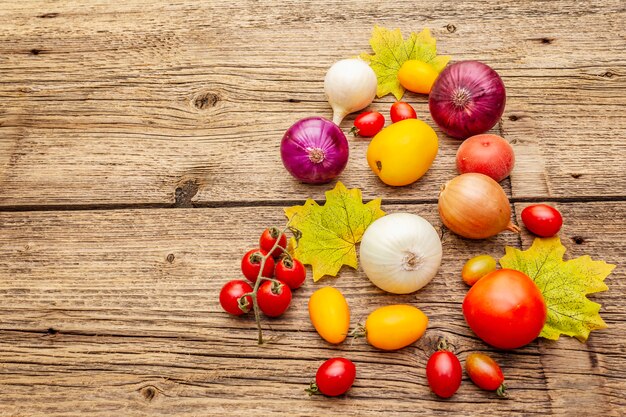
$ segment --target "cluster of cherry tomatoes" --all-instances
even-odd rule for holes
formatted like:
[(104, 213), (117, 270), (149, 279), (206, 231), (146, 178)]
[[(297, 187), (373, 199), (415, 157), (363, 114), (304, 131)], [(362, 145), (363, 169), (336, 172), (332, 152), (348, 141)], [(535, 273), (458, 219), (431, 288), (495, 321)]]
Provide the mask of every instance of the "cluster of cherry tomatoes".
[(248, 251), (243, 257), (241, 263), (241, 270), (247, 280), (234, 280), (224, 284), (219, 297), (221, 306), (227, 312), (237, 316), (249, 312), (254, 306), (254, 298), (259, 308), (267, 317), (277, 317), (283, 314), (288, 308), (291, 302), (293, 289), (297, 289), (304, 283), (306, 276), (306, 271), (302, 263), (289, 255), (286, 250), (287, 242), (286, 234), (274, 227), (264, 229), (259, 240), (259, 247)]
[[(352, 133), (364, 137), (373, 137), (382, 130), (385, 124), (385, 118), (380, 112), (374, 111), (366, 111), (357, 116), (354, 122), (354, 126), (351, 130)], [(398, 101), (393, 104), (390, 109), (390, 116), (393, 124), (394, 123), (407, 119), (417, 119), (417, 115), (415, 110), (409, 103)]]

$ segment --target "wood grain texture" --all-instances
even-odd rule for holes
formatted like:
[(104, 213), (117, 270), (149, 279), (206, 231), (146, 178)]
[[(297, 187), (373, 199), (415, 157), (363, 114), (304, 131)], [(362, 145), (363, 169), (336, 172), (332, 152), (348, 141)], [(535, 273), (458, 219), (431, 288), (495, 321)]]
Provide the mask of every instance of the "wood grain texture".
[[(607, 281), (611, 291), (594, 295), (610, 328), (593, 333), (586, 344), (565, 337), (557, 342), (538, 341), (512, 352), (496, 351), (482, 344), (465, 325), (459, 306), (467, 289), (458, 276), (465, 259), (483, 252), (501, 257), (504, 245), (519, 245), (519, 236), (507, 233), (485, 241), (469, 241), (444, 232), (444, 257), (441, 271), (427, 287), (413, 295), (393, 296), (376, 289), (359, 270), (343, 269), (340, 278), (307, 284), (295, 293), (293, 305), (282, 318), (263, 321), (270, 344), (258, 347), (252, 319), (234, 318), (220, 311), (216, 296), (225, 281), (239, 276), (239, 257), (253, 243), (263, 224), (278, 224), (284, 220), (280, 207), (0, 213), (0, 388), (4, 394), (1, 415), (107, 415), (118, 411), (128, 415), (207, 414), (238, 415), (242, 413), (311, 415), (414, 415), (416, 408), (428, 414), (503, 416), (517, 414), (587, 415), (600, 409), (605, 416), (618, 416), (625, 403), (620, 393), (624, 389), (626, 312), (622, 299), (624, 292), (624, 232), (609, 223), (615, 213), (624, 213), (625, 203), (569, 203), (556, 205), (568, 221), (560, 234), (570, 257), (586, 254), (620, 265)], [(421, 308), (431, 318), (428, 332), (415, 345), (394, 353), (379, 352), (360, 340), (334, 347), (321, 340), (309, 323), (305, 300), (320, 285), (335, 285), (343, 291), (351, 307), (353, 326), (376, 306), (405, 301)], [(424, 374), (425, 361), (442, 335), (449, 339), (462, 360), (472, 351), (489, 351), (503, 366), (511, 391), (511, 399), (499, 402), (493, 394), (481, 392), (465, 378), (462, 388), (451, 400), (439, 400), (429, 393)], [(323, 359), (344, 354), (356, 362), (359, 374), (355, 387), (340, 399), (308, 398), (303, 391)], [(387, 212), (406, 211), (419, 214), (440, 227), (434, 204), (404, 205), (382, 204)], [(522, 235), (523, 247), (530, 245), (530, 236)]]
[[(0, 206), (90, 206), (219, 204), (229, 201), (297, 200), (305, 196), (322, 199), (325, 188), (298, 184), (288, 176), (280, 161), (279, 142), (285, 130), (299, 118), (314, 115), (331, 116), (322, 88), (324, 72), (335, 61), (369, 49), (368, 42), (373, 24), (401, 28), (405, 33), (430, 26), (442, 53), (453, 55), (455, 60), (478, 59), (490, 64), (502, 75), (508, 90), (508, 105), (501, 124), (493, 130), (514, 143), (519, 165), (512, 177), (514, 197), (570, 197), (573, 191), (581, 197), (623, 196), (626, 186), (622, 168), (624, 154), (626, 72), (623, 3), (617, 0), (594, 4), (566, 1), (534, 2), (506, 2), (496, 6), (482, 2), (420, 2), (400, 11), (393, 1), (365, 5), (360, 2), (239, 2), (235, 3), (136, 0), (124, 2), (5, 3), (0, 11), (0, 98)], [(364, 164), (367, 141), (351, 140), (351, 159), (341, 181), (362, 188), (368, 198), (383, 194), (392, 199), (433, 202), (442, 183), (454, 175), (454, 156), (459, 142), (441, 134), (440, 152), (430, 172), (416, 184), (398, 189), (383, 186)], [(409, 94), (404, 99), (415, 105), (419, 115), (432, 125), (425, 97)], [(371, 106), (387, 114), (392, 99), (388, 96)], [(353, 115), (342, 125), (347, 132)]]
[[(405, 7), (394, 2), (242, 0), (238, 2), (129, 0), (122, 2), (35, 1), (2, 3), (0, 10), (0, 346), (0, 416), (330, 415), (337, 416), (465, 415), (622, 416), (626, 407), (626, 307), (623, 301), (626, 291), (626, 178), (624, 171), (626, 120), (626, 10), (622, 0), (595, 2), (560, 1), (416, 1)], [(587, 254), (618, 266), (606, 281), (610, 290), (593, 295), (609, 328), (593, 332), (585, 345), (568, 337), (555, 342), (539, 340), (512, 352), (494, 350), (475, 337), (464, 322), (460, 307), (467, 289), (458, 276), (465, 260), (481, 253), (502, 257), (505, 245), (527, 248), (533, 236), (504, 234), (485, 241), (468, 241), (443, 230), (444, 256), (441, 270), (429, 285), (414, 295), (394, 296), (376, 289), (359, 270), (343, 269), (339, 278), (304, 284), (284, 317), (263, 322), (270, 343), (258, 347), (252, 318), (234, 318), (222, 312), (216, 298), (223, 283), (240, 276), (239, 260), (265, 226), (284, 223), (282, 207), (312, 198), (321, 199), (332, 185), (307, 186), (290, 179), (280, 161), (279, 144), (284, 131), (300, 117), (332, 115), (323, 93), (323, 75), (332, 62), (369, 50), (368, 41), (374, 24), (409, 32), (430, 26), (441, 53), (486, 62), (500, 73), (507, 88), (507, 108), (493, 132), (504, 136), (516, 149), (516, 169), (502, 185), (511, 198), (518, 225), (521, 210), (531, 202), (544, 200), (560, 209), (566, 222), (560, 234), (569, 258)], [(351, 306), (353, 327), (377, 306), (408, 302), (422, 309), (431, 321), (425, 337), (399, 352), (379, 352), (361, 340), (330, 347), (310, 325), (305, 301), (321, 284), (340, 287)], [(350, 138), (350, 163), (339, 179), (349, 187), (361, 187), (365, 199), (382, 197), (386, 211), (419, 213), (440, 228), (435, 202), (441, 185), (455, 175), (455, 154), (460, 142), (440, 134), (440, 152), (431, 170), (417, 183), (400, 189), (383, 186), (364, 164), (368, 140)], [(466, 377), (457, 395), (442, 401), (429, 392), (423, 369), (439, 338), (447, 337), (462, 361), (473, 351), (489, 352), (502, 366), (511, 392), (508, 401), (478, 390)], [(359, 375), (353, 388), (342, 398), (307, 397), (303, 392), (323, 359), (343, 355), (355, 361)], [(426, 97), (407, 93), (405, 98), (432, 127)], [(370, 106), (386, 115), (393, 100), (389, 95)], [(341, 126), (346, 132), (355, 118), (352, 114)]]

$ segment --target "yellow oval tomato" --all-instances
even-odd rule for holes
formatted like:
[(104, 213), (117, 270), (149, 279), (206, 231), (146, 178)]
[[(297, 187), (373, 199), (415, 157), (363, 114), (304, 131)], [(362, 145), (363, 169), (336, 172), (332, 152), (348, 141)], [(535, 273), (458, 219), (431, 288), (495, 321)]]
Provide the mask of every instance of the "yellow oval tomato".
[(334, 287), (323, 287), (312, 294), (309, 300), (308, 308), (311, 321), (314, 327), (323, 339), (333, 344), (341, 343), (347, 336), (349, 328), (350, 314), (348, 305), (342, 293)]
[(406, 89), (413, 92), (425, 94), (429, 94), (436, 79), (439, 75), (431, 65), (419, 60), (407, 60), (400, 68), (398, 72), (398, 79), (401, 85)]
[(379, 308), (371, 313), (368, 317), (365, 324), (365, 328), (367, 340), (372, 346), (384, 350), (396, 350), (402, 348), (411, 344), (418, 340), (424, 333), (428, 324), (428, 318), (422, 311), (415, 307), (408, 305), (391, 305)]
[(401, 186), (413, 183), (425, 174), (432, 164), (438, 152), (438, 138), (434, 130), (426, 123), (417, 119), (407, 119), (392, 124), (381, 131), (373, 138), (368, 147), (367, 154), (367, 161), (373, 172), (386, 184), (394, 186)]

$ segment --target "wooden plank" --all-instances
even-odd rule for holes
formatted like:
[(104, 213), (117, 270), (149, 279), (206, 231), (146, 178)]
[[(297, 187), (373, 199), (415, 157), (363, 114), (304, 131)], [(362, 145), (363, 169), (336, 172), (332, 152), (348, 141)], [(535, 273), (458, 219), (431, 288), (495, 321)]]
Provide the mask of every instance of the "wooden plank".
[[(607, 412), (623, 413), (626, 403), (620, 392), (625, 388), (623, 372), (626, 368), (622, 361), (626, 354), (626, 344), (623, 336), (626, 332), (626, 308), (617, 298), (626, 294), (626, 284), (624, 280), (624, 267), (626, 263), (625, 240), (621, 230), (626, 224), (626, 203), (598, 202), (564, 204), (545, 201), (560, 210), (564, 218), (564, 225), (559, 235), (567, 249), (565, 260), (585, 255), (617, 265), (613, 273), (605, 281), (609, 287), (609, 291), (588, 297), (602, 305), (601, 314), (610, 328), (590, 336), (585, 345), (571, 338), (562, 337), (556, 342), (542, 340), (539, 346), (540, 357), (548, 391), (559, 395), (551, 395), (551, 410), (568, 411), (576, 415), (591, 414), (603, 414)], [(531, 245), (534, 237), (524, 229), (522, 235), (522, 244), (525, 249)], [(520, 213), (529, 203), (519, 203), (514, 205), (518, 221), (521, 225)], [(598, 411), (580, 409), (572, 409), (577, 404), (594, 404)], [(596, 347), (605, 344), (608, 349), (601, 354), (596, 354)], [(580, 378), (579, 373), (586, 373)], [(588, 389), (592, 386), (598, 389)]]
[[(393, 296), (376, 289), (359, 270), (343, 269), (340, 278), (308, 283), (295, 293), (293, 305), (282, 318), (264, 321), (269, 344), (257, 347), (253, 320), (225, 315), (216, 301), (219, 289), (228, 280), (239, 276), (239, 256), (252, 245), (263, 226), (283, 222), (281, 207), (229, 208), (0, 213), (0, 385), (3, 391), (2, 412), (11, 415), (105, 415), (121, 411), (126, 415), (205, 414), (236, 415), (251, 411), (265, 415), (295, 412), (299, 415), (414, 415), (417, 408), (429, 414), (507, 416), (513, 414), (587, 415), (592, 412), (615, 417), (626, 404), (620, 392), (624, 390), (626, 310), (621, 299), (626, 292), (623, 268), (619, 267), (608, 280), (610, 291), (594, 295), (610, 328), (592, 334), (587, 345), (566, 338), (555, 342), (538, 341), (513, 352), (494, 351), (478, 340), (465, 325), (459, 306), (467, 289), (458, 276), (465, 259), (484, 252), (501, 257), (504, 245), (519, 245), (518, 236), (507, 233), (485, 241), (469, 241), (445, 232), (443, 269), (427, 287), (413, 295)], [(351, 306), (353, 326), (376, 306), (400, 302), (418, 305), (431, 318), (428, 332), (416, 345), (398, 352), (381, 353), (360, 340), (334, 347), (323, 342), (309, 324), (306, 303), (310, 293), (321, 285), (335, 285), (343, 291)], [(462, 360), (472, 351), (488, 351), (502, 364), (511, 388), (511, 399), (503, 402), (473, 386), (466, 377), (460, 391), (450, 400), (442, 401), (430, 394), (424, 376), (424, 366), (439, 337), (448, 337)], [(585, 253), (621, 266), (625, 264), (623, 222), (615, 222), (614, 213), (624, 213), (625, 202), (557, 204), (566, 220), (561, 236), (570, 257)], [(352, 391), (340, 399), (308, 398), (302, 392), (322, 360), (340, 354), (355, 360), (360, 375)], [(383, 205), (387, 212), (406, 211), (421, 214), (439, 228), (435, 205)], [(524, 247), (530, 243), (530, 236), (522, 235)], [(515, 205), (518, 215), (523, 205)]]
[[(481, 59), (500, 71), (508, 88), (509, 102), (502, 125), (494, 130), (515, 143), (519, 167), (513, 176), (513, 196), (621, 196), (626, 188), (620, 166), (624, 150), (624, 87), (626, 60), (614, 51), (624, 50), (623, 25), (626, 16), (620, 1), (606, 1), (601, 6), (563, 1), (541, 3), (541, 14), (533, 4), (508, 1), (497, 7), (483, 2), (469, 2), (460, 7), (453, 1), (414, 4), (413, 11), (396, 12), (395, 2), (370, 4), (321, 2), (303, 7), (299, 2), (218, 4), (181, 1), (174, 4), (134, 0), (121, 3), (104, 2), (49, 4), (43, 2), (3, 5), (0, 18), (4, 32), (0, 36), (0, 98), (0, 206), (167, 204), (220, 204), (226, 201), (293, 200), (308, 196), (322, 199), (325, 188), (297, 184), (283, 169), (278, 150), (283, 132), (297, 119), (313, 115), (331, 116), (322, 89), (324, 72), (333, 61), (367, 50), (373, 24), (400, 27), (406, 32), (429, 26), (439, 41), (440, 50), (458, 59)], [(367, 198), (382, 194), (396, 200), (433, 202), (442, 183), (454, 175), (454, 155), (459, 142), (441, 135), (440, 153), (431, 171), (419, 183), (399, 189), (383, 186), (365, 166), (366, 141), (351, 140), (351, 160), (340, 180), (364, 189)], [(405, 98), (417, 107), (418, 114), (431, 124), (425, 98), (410, 94)], [(371, 107), (387, 114), (392, 99), (388, 96)], [(574, 15), (577, 27), (585, 28), (584, 37), (571, 28)], [(343, 125), (346, 131), (354, 119), (350, 118)]]

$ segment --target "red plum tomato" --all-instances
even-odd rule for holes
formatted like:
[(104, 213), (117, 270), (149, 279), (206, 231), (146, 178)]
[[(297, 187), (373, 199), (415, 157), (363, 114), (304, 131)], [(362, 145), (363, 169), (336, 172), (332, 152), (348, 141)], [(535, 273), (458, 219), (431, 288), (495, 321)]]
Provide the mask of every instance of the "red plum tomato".
[(427, 363), (426, 369), (427, 381), (432, 391), (438, 396), (444, 398), (448, 398), (455, 394), (460, 386), (462, 378), (462, 368), (459, 359), (452, 352), (445, 350), (439, 350), (431, 355)]
[(417, 119), (417, 115), (414, 109), (409, 103), (399, 101), (394, 103), (391, 107), (390, 112), (391, 119), (393, 123), (399, 122), (399, 121), (407, 119)]
[(557, 234), (561, 227), (563, 222), (560, 212), (551, 206), (544, 204), (536, 204), (527, 207), (522, 210), (521, 215), (522, 220), (527, 229), (534, 234), (541, 237), (551, 237)]
[(344, 358), (338, 357), (329, 359), (322, 364), (318, 369), (315, 380), (315, 385), (308, 391), (311, 393), (319, 392), (327, 396), (338, 396), (343, 394), (349, 390), (355, 381), (356, 375), (356, 368), (353, 362)]
[(385, 118), (381, 113), (374, 111), (364, 112), (357, 116), (354, 122), (354, 126), (351, 130), (351, 132), (360, 136), (365, 137), (373, 137), (383, 129), (385, 122)]

